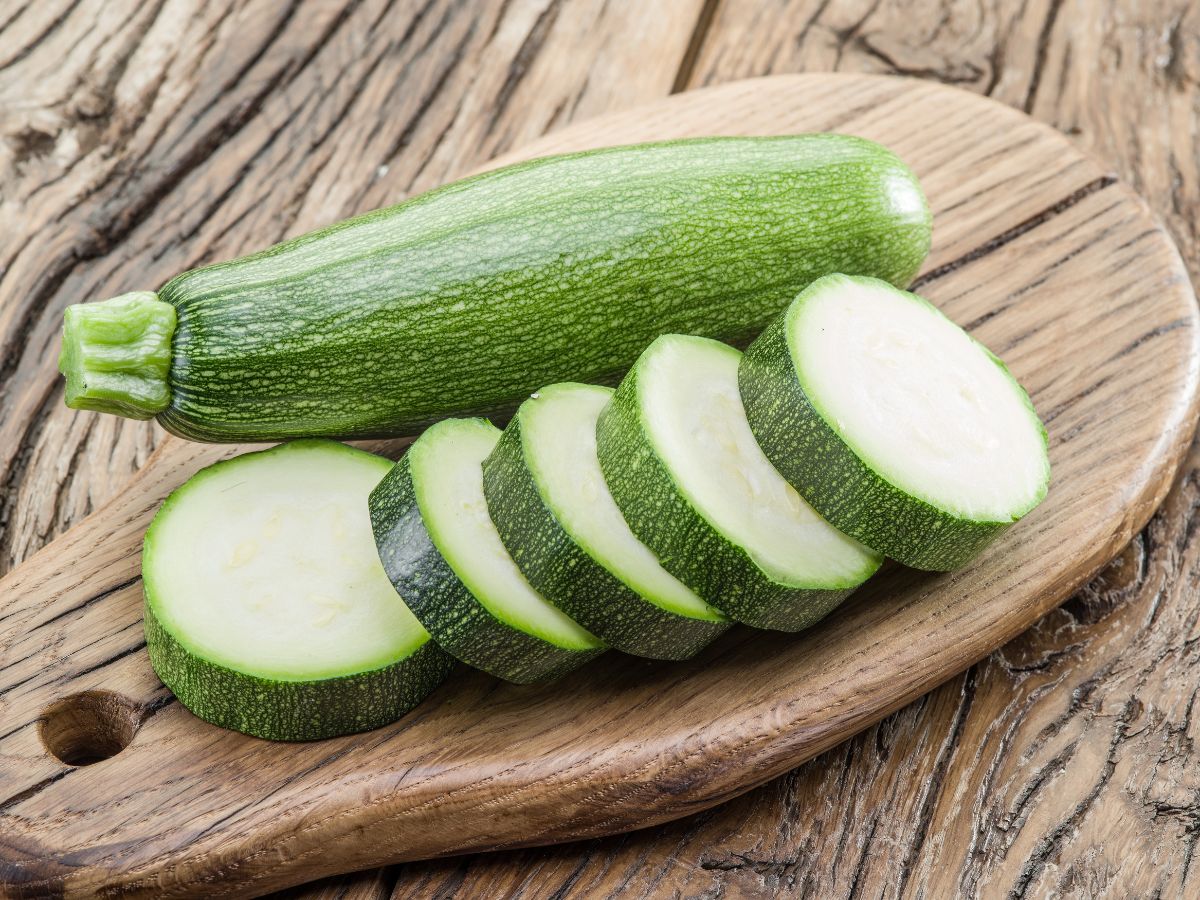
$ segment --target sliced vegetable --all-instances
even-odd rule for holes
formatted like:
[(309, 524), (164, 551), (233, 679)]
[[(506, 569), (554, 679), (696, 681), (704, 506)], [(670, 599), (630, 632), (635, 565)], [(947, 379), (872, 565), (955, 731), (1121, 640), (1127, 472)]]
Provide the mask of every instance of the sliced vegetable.
[(369, 491), (391, 467), (390, 461), (331, 441), (307, 440), (241, 456), (205, 468), (167, 498), (148, 531), (144, 543), (145, 629), (150, 660), (159, 677), (194, 714), (214, 724), (261, 737), (279, 740), (308, 740), (367, 730), (392, 722), (423, 699), (446, 675), (454, 662), (434, 644), (391, 586), (376, 555), (365, 503)]
[(740, 387), (752, 430), (776, 467), (827, 520), (874, 549), (907, 565), (928, 570), (951, 570), (966, 563), (1007, 527), (1034, 508), (1046, 494), (1050, 474), (1045, 431), (1028, 396), (999, 359), (922, 298), (875, 279), (831, 275), (811, 285), (748, 349), (741, 367)]
[(750, 432), (738, 392), (739, 351), (711, 339), (667, 334), (653, 342), (633, 367), (598, 420), (597, 439), (599, 460), (610, 491), (632, 530), (656, 555), (664, 568), (736, 620), (759, 627), (791, 631), (803, 629), (821, 618), (879, 567), (880, 557), (829, 525), (788, 485), (763, 454)]
[(672, 330), (748, 341), (814, 277), (847, 270), (907, 284), (929, 251), (931, 218), (917, 180), (899, 159), (880, 145), (845, 135), (817, 134), (768, 138), (717, 138), (641, 145), (551, 157), (496, 170), (236, 260), (182, 273), (159, 290), (73, 307), (66, 314), (61, 368), (67, 379), (67, 405), (138, 418), (155, 417), (174, 434), (205, 441), (257, 441), (302, 436), (344, 437), (409, 434), (445, 416), (510, 410), (536, 386), (568, 378), (590, 381), (619, 377), (655, 335)]
[(604, 644), (535, 591), (512, 560), (490, 518), (484, 495), (481, 464), (495, 446), (501, 432), (483, 419), (446, 420), (428, 429), (370, 495), (370, 515), (380, 558), (391, 581), (438, 643), (458, 659), (506, 680), (522, 683), (555, 678), (603, 652)]
[(544, 596), (613, 647), (632, 654), (665, 659), (681, 659), (692, 655), (731, 625), (729, 619), (664, 570), (650, 550), (631, 532), (607, 489), (596, 453), (596, 422), (613, 392), (610, 388), (562, 382), (542, 389), (522, 404), (483, 466), (484, 488), (492, 518), (507, 548), (530, 583)]

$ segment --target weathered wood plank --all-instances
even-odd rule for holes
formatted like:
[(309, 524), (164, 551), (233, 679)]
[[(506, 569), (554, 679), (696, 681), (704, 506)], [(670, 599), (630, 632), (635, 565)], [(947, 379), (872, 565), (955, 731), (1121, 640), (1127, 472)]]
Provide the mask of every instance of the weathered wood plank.
[[(98, 421), (63, 409), (55, 362), (62, 309), (69, 303), (159, 284), (179, 270), (249, 251), (449, 180), (513, 145), (567, 121), (661, 95), (672, 85), (701, 0), (632, 12), (595, 0), (499, 0), (466, 4), (449, 0), (329, 0), (288, 4), (187, 0), (80, 2), (58, 0), (18, 10), (7, 27), (0, 71), (0, 232), (20, 237), (0, 248), (0, 572), (5, 571), (113, 494), (144, 461), (161, 433), (149, 425)], [(577, 53), (544, 53), (545, 48), (571, 45)]]

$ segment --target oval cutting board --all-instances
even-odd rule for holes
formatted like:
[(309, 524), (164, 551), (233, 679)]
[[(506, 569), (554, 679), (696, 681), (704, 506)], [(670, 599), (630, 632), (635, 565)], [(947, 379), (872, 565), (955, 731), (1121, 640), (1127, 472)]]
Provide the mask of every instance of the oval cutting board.
[[(142, 647), (138, 548), (142, 532), (159, 499), (195, 469), (235, 450), (168, 440), (121, 496), (0, 581), (0, 888), (18, 896), (86, 896), (104, 886), (113, 894), (153, 897), (251, 895), (336, 872), (433, 855), (561, 841), (650, 825), (716, 804), (784, 772), (916, 697), (1020, 632), (1109, 560), (1146, 521), (1166, 491), (1197, 415), (1197, 312), (1189, 279), (1171, 243), (1135, 194), (1055, 132), (1016, 112), (965, 92), (917, 81), (859, 76), (807, 75), (751, 80), (694, 92), (555, 133), (512, 157), (677, 136), (838, 130), (886, 142), (920, 175), (936, 215), (934, 249), (917, 288), (1001, 355), (1028, 388), (1049, 429), (1054, 481), (1047, 501), (964, 572), (935, 576), (890, 567), (820, 626), (798, 637), (736, 628), (692, 662), (656, 664), (611, 653), (553, 686), (516, 687), (463, 668), (399, 724), (363, 735), (303, 745), (272, 744), (220, 730), (193, 718), (156, 680)], [(55, 759), (46, 745), (72, 760), (109, 755), (93, 765), (72, 766)]]

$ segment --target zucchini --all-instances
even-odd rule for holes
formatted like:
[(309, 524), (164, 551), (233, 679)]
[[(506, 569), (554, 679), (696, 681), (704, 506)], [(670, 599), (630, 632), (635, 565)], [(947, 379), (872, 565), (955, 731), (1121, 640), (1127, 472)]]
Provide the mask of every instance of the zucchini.
[(664, 659), (688, 658), (729, 627), (729, 619), (664, 570), (652, 553), (630, 530), (607, 489), (596, 453), (596, 422), (613, 393), (611, 388), (562, 382), (541, 389), (521, 405), (483, 466), (483, 486), (492, 518), (506, 547), (533, 588), (607, 643), (626, 653)]
[(914, 568), (942, 571), (962, 566), (1045, 497), (1050, 477), (1046, 432), (1025, 392), (999, 359), (925, 300), (876, 279), (830, 275), (804, 290), (746, 351), (740, 371), (740, 388), (750, 425), (763, 450), (786, 479), (832, 524), (883, 554)]
[(825, 615), (880, 566), (880, 557), (824, 521), (775, 470), (752, 437), (738, 392), (739, 351), (703, 337), (664, 335), (653, 342), (636, 362), (597, 421), (598, 456), (608, 487), (633, 532), (656, 554), (663, 567), (734, 619), (756, 627), (792, 631), (804, 629)]
[(483, 419), (444, 420), (426, 431), (370, 494), (369, 509), (379, 556), (392, 583), (439, 645), (462, 661), (509, 681), (520, 683), (553, 679), (602, 653), (605, 644), (539, 595), (528, 583), (505, 548), (489, 516), (482, 483), (482, 463), (495, 446), (501, 432)]
[(781, 137), (699, 139), (616, 148), (539, 159), (483, 174), (236, 260), (185, 272), (154, 292), (139, 292), (66, 311), (61, 362), (68, 406), (142, 418), (156, 417), (167, 430), (191, 439), (221, 442), (262, 441), (301, 436), (356, 437), (412, 434), (444, 416), (508, 413), (537, 386), (561, 380), (616, 381), (655, 335), (671, 330), (749, 341), (809, 282), (832, 271), (850, 271), (908, 284), (930, 246), (930, 215), (916, 178), (895, 155), (875, 143), (844, 135), (818, 134)]
[(155, 516), (144, 540), (145, 633), (151, 664), (165, 685), (198, 717), (223, 727), (278, 741), (318, 739), (376, 728), (395, 720), (425, 697), (447, 674), (454, 661), (440, 650), (394, 591), (376, 556), (365, 505), (368, 492), (391, 467), (390, 461), (331, 441), (307, 440), (237, 457), (204, 469), (171, 494)]

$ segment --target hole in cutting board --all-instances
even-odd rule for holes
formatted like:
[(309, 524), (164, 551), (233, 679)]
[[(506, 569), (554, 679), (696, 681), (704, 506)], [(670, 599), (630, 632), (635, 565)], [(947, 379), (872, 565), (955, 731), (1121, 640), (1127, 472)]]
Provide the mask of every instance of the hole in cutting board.
[(40, 734), (43, 744), (51, 754), (68, 765), (85, 766), (110, 758), (129, 746), (141, 723), (138, 706), (126, 696), (106, 690), (89, 690), (59, 700), (45, 709), (39, 721)]

